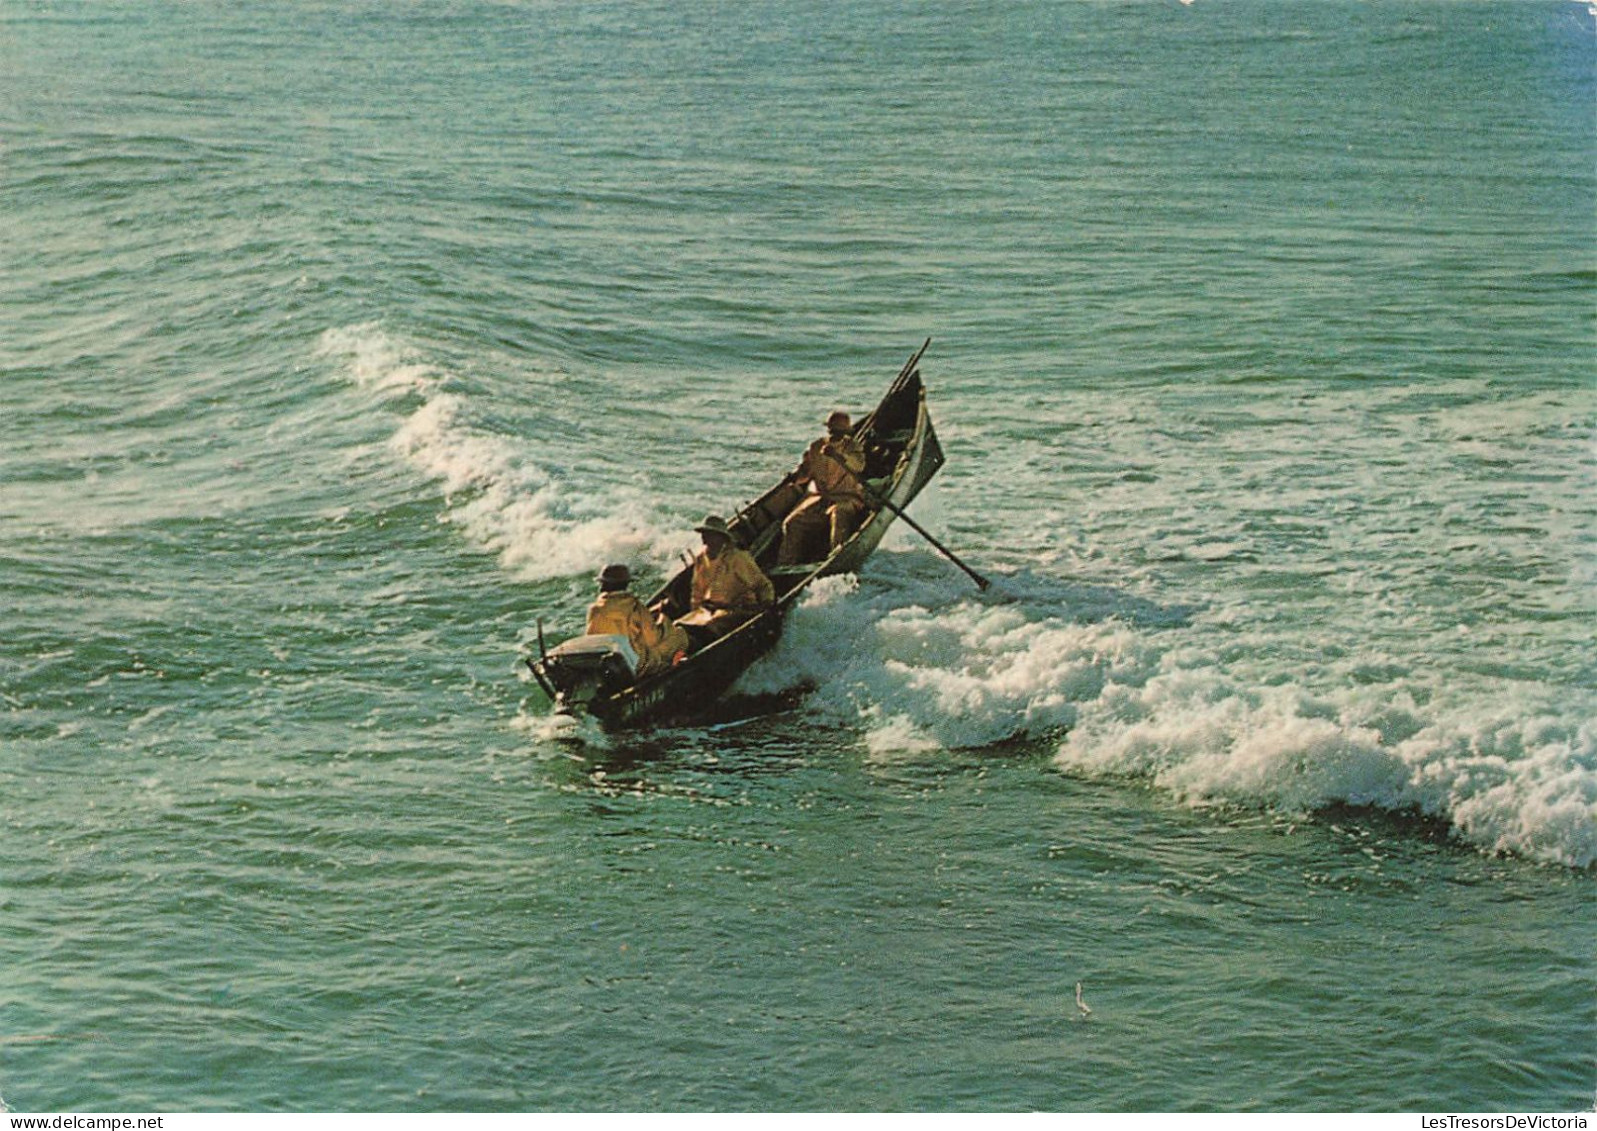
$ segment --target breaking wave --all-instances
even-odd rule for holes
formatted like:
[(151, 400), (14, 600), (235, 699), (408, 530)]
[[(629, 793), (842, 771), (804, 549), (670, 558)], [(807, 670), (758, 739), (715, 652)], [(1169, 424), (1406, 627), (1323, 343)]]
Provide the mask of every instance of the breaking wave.
[(1192, 805), (1235, 804), (1299, 813), (1348, 804), (1444, 819), (1459, 839), (1480, 849), (1581, 868), (1597, 863), (1597, 727), (1560, 705), (1547, 689), (1447, 692), (1410, 673), (1351, 663), (1324, 687), (1305, 687), (1287, 671), (1245, 673), (1204, 642), (1202, 621), (1188, 623), (1188, 612), (1094, 587), (1055, 585), (1052, 596), (1036, 579), (1006, 579), (992, 595), (972, 595), (936, 572), (939, 563), (924, 553), (878, 553), (866, 581), (837, 577), (818, 584), (796, 610), (779, 647), (746, 675), (738, 689), (756, 694), (804, 680), (816, 684), (807, 709), (840, 725), (864, 725), (871, 756), (893, 758), (1028, 739), (1054, 744), (1054, 763), (1066, 773), (1147, 781)]
[(1163, 656), (1151, 678), (1111, 682), (1082, 710), (1076, 726), (1058, 750), (1057, 763), (1068, 770), (1098, 775), (1138, 775), (1193, 803), (1259, 804), (1290, 811), (1310, 811), (1341, 803), (1444, 818), (1458, 837), (1482, 849), (1579, 867), (1597, 862), (1597, 732), (1589, 722), (1559, 718), (1550, 704), (1528, 701), (1498, 704), (1447, 702), (1424, 688), (1400, 682), (1380, 688), (1348, 687), (1314, 692), (1291, 683), (1255, 689), (1238, 680), (1213, 658), (1188, 653)]
[(446, 498), (445, 518), (461, 530), (470, 544), (497, 557), (502, 567), (516, 580), (533, 581), (588, 572), (608, 560), (667, 562), (677, 550), (682, 535), (670, 536), (656, 526), (642, 497), (586, 486), (579, 492), (535, 460), (536, 442), (500, 433), (477, 421), (471, 397), (453, 388), (450, 374), (421, 358), (417, 351), (373, 322), (326, 331), (320, 341), (318, 355), (335, 360), (349, 380), (374, 394), (399, 421), (386, 446), (415, 469), (439, 484)]

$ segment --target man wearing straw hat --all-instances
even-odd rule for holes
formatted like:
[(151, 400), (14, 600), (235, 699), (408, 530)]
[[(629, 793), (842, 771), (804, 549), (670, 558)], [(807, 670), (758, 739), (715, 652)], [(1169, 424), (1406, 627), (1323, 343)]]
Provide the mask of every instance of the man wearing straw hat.
[(749, 553), (735, 544), (725, 519), (717, 515), (711, 515), (695, 528), (703, 540), (703, 548), (694, 560), (691, 587), (691, 611), (676, 623), (688, 632), (696, 645), (701, 646), (729, 632), (774, 603), (774, 586)]

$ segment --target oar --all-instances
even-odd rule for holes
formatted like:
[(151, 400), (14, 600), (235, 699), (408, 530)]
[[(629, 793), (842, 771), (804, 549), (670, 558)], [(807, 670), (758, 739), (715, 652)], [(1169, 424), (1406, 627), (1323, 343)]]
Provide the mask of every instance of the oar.
[[(904, 510), (865, 484), (863, 480), (857, 480), (866, 500), (879, 508), (884, 508), (900, 518), (934, 547), (975, 581), (980, 591), (986, 591), (991, 585), (990, 581), (975, 571), (907, 514)], [(820, 454), (854, 475), (841, 460), (823, 447)], [(911, 361), (910, 366), (918, 359), (918, 354)]]
[[(861, 487), (868, 500), (889, 511), (901, 519), (947, 558), (973, 579), (981, 591), (985, 591), (992, 585), (989, 580), (976, 572), (895, 504), (873, 491), (862, 482)], [(933, 340), (929, 336), (904, 365), (895, 384), (908, 378)]]
[(907, 514), (904, 510), (862, 483), (861, 487), (868, 501), (880, 507), (888, 510), (903, 521), (924, 538), (950, 561), (971, 577), (981, 591), (985, 591), (992, 585), (989, 580), (975, 571)]

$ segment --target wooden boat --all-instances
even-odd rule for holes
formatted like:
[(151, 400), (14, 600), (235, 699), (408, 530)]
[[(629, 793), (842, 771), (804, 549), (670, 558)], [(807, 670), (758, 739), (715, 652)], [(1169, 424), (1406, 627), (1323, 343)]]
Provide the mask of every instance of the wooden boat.
[[(631, 650), (624, 637), (580, 636), (547, 651), (540, 636), (538, 656), (527, 659), (533, 675), (561, 713), (593, 715), (604, 726), (617, 729), (703, 718), (751, 664), (778, 642), (789, 611), (810, 584), (822, 577), (857, 571), (878, 545), (896, 516), (912, 501), (945, 461), (927, 410), (925, 392), (918, 367), (929, 341), (908, 360), (876, 408), (852, 428), (866, 455), (865, 484), (871, 508), (851, 537), (821, 562), (788, 567), (776, 564), (783, 521), (805, 494), (792, 472), (731, 518), (727, 525), (736, 544), (749, 551), (773, 582), (776, 598), (773, 607), (666, 669), (642, 679), (633, 679)], [(684, 567), (647, 601), (651, 607), (660, 602), (674, 618), (688, 612), (692, 570)]]

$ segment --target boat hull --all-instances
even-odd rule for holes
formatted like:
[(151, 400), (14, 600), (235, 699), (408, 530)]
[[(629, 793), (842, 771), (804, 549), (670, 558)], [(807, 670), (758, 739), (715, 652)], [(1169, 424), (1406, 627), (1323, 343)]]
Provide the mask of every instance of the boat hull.
[[(777, 597), (773, 607), (667, 669), (624, 687), (593, 694), (591, 689), (562, 684), (562, 671), (547, 652), (528, 661), (534, 676), (555, 701), (556, 711), (590, 714), (609, 730), (691, 721), (706, 716), (746, 670), (779, 641), (789, 611), (811, 583), (823, 576), (856, 572), (874, 552), (894, 520), (896, 511), (908, 506), (941, 467), (944, 457), (931, 422), (918, 366), (924, 347), (908, 361), (878, 406), (856, 426), (854, 435), (868, 454), (864, 479), (870, 493), (892, 505), (874, 505), (859, 528), (824, 561), (786, 567), (777, 563), (782, 521), (805, 494), (802, 486), (791, 473), (731, 518), (728, 525), (736, 542), (751, 553), (772, 580)], [(683, 569), (666, 582), (647, 602), (678, 617), (688, 611), (692, 569)]]

